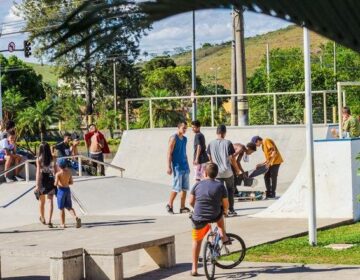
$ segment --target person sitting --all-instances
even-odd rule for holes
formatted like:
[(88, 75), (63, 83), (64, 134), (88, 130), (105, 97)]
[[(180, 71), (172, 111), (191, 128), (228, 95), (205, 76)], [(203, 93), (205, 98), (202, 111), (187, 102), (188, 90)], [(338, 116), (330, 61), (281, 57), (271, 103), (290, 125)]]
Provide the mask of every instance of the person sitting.
[(192, 269), (191, 276), (197, 276), (198, 260), (199, 255), (203, 238), (205, 237), (210, 228), (209, 223), (217, 223), (218, 229), (224, 243), (230, 242), (226, 235), (223, 215), (227, 213), (229, 206), (228, 196), (226, 188), (221, 182), (216, 180), (219, 169), (215, 163), (208, 163), (205, 169), (205, 179), (196, 184), (191, 191), (189, 203), (195, 209), (191, 217), (193, 230), (192, 231)]
[[(351, 111), (349, 107), (343, 107), (342, 112), (342, 117), (343, 127), (342, 125), (343, 133), (347, 135), (344, 137), (357, 138), (355, 137), (360, 137), (360, 124), (359, 120), (351, 115)], [(331, 132), (333, 136), (333, 137), (338, 138), (339, 134), (338, 130), (332, 128)]]
[[(7, 138), (2, 139), (0, 142), (0, 161), (5, 161), (5, 171), (11, 168), (11, 166), (15, 165), (16, 166), (17, 165), (22, 161), (22, 157), (16, 153), (16, 134), (14, 130), (11, 130), (7, 132)], [(5, 179), (7, 183), (8, 183), (16, 181), (21, 181), (25, 180), (18, 174), (22, 171), (23, 166), (16, 168), (14, 172), (14, 176), (12, 177), (9, 176), (9, 172), (5, 174)]]

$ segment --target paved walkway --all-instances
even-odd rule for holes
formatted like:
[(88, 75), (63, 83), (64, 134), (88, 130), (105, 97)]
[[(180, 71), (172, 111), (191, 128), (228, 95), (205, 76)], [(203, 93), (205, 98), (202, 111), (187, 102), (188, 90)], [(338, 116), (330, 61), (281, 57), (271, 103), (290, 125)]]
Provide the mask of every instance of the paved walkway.
[[(80, 229), (71, 227), (64, 230), (60, 229), (49, 229), (39, 224), (34, 224), (12, 229), (0, 230), (0, 248), (13, 248), (37, 250), (50, 250), (85, 247), (114, 247), (128, 244), (145, 239), (175, 234), (176, 238), (176, 254), (178, 266), (170, 270), (154, 270), (155, 267), (151, 267), (152, 273), (141, 276), (135, 276), (148, 270), (144, 267), (139, 267), (137, 252), (124, 255), (125, 268), (125, 276), (135, 279), (189, 279), (189, 263), (191, 259), (191, 245), (190, 224), (186, 215), (165, 216), (83, 216), (84, 227)], [(258, 244), (307, 231), (307, 220), (262, 219), (252, 218), (245, 215), (227, 219), (227, 226), (230, 231), (241, 235), (245, 241), (248, 247)], [(48, 260), (44, 258), (30, 259), (26, 258), (2, 257), (3, 267), (2, 271), (3, 277), (11, 279), (48, 279)], [(234, 270), (220, 272), (221, 279), (246, 279), (244, 275), (255, 277), (263, 277), (270, 274), (280, 274), (283, 270), (290, 277), (295, 275), (294, 270), (303, 268), (294, 267), (290, 270), (288, 265), (281, 265), (278, 269), (270, 264), (257, 266), (245, 264), (246, 265)], [(268, 201), (262, 201), (251, 203), (238, 203), (236, 207), (245, 209), (239, 213), (251, 213), (263, 208)], [(324, 226), (340, 222), (340, 220), (319, 220), (319, 226)], [(307, 274), (312, 270), (303, 269)], [(300, 278), (282, 278), (286, 279), (302, 279)], [(12, 278), (26, 276), (28, 278)], [(334, 273), (329, 269), (329, 274)], [(322, 272), (328, 269), (322, 268)], [(352, 273), (349, 268), (349, 276)]]

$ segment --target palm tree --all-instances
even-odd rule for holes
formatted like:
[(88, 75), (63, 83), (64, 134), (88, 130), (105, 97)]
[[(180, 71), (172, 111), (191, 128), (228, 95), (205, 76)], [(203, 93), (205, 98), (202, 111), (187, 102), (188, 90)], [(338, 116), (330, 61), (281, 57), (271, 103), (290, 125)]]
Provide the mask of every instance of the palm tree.
[(30, 107), (29, 107), (24, 110), (18, 113), (16, 120), (16, 124), (17, 134), (19, 138), (23, 138), (25, 140), (26, 144), (28, 150), (33, 152), (29, 144), (30, 136), (34, 135), (38, 132), (34, 120), (34, 108)]
[(37, 101), (35, 108), (32, 108), (33, 112), (33, 120), (35, 124), (40, 132), (40, 138), (42, 142), (46, 133), (46, 131), (50, 125), (59, 120), (59, 116), (56, 111), (54, 102), (50, 100), (42, 100), (38, 102)]
[[(176, 126), (179, 120), (185, 119), (184, 112), (181, 108), (181, 103), (177, 100), (157, 100), (152, 102), (152, 110), (153, 122), (156, 127), (163, 127)], [(145, 102), (139, 109), (140, 121), (140, 127), (143, 128), (150, 127), (149, 102)], [(169, 97), (170, 95), (168, 91), (164, 90), (153, 90), (148, 96), (155, 97)]]
[(9, 89), (4, 92), (3, 102), (4, 120), (11, 120), (15, 119), (17, 113), (18, 113), (27, 105), (25, 101), (25, 97), (23, 97), (19, 91), (14, 88)]

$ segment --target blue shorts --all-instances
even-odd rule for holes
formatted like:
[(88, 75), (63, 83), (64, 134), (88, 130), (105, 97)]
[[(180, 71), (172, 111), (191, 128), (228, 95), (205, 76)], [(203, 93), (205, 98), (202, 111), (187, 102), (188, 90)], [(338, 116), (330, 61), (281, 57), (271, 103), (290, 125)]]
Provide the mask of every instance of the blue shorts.
[(183, 171), (185, 170), (179, 170), (176, 168), (174, 168), (173, 173), (173, 188), (172, 190), (177, 193), (183, 191), (188, 191), (189, 189), (189, 170)]
[(71, 192), (69, 187), (58, 187), (57, 198), (58, 209), (63, 210), (64, 208), (68, 209), (72, 208)]

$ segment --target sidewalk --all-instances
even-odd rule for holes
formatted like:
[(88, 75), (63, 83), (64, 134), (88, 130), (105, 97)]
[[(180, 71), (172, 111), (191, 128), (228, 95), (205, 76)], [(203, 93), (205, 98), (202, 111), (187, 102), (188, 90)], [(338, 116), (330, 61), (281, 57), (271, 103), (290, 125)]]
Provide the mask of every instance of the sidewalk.
[[(0, 230), (0, 248), (27, 248), (31, 247), (37, 250), (88, 247), (114, 247), (119, 246), (140, 240), (169, 235), (176, 235), (176, 257), (178, 265), (174, 268), (169, 270), (153, 270), (156, 268), (138, 267), (137, 254), (131, 253), (124, 255), (125, 271), (125, 276), (134, 279), (190, 279), (191, 244), (190, 223), (187, 215), (176, 215), (146, 216), (83, 216), (83, 228), (49, 229), (39, 224), (34, 224), (12, 229)], [(248, 247), (307, 231), (307, 220), (301, 219), (264, 219), (254, 218), (247, 216), (262, 210), (269, 205), (271, 201), (237, 203), (235, 208), (239, 209), (239, 216), (227, 219), (227, 230), (241, 235)], [(347, 267), (319, 266), (302, 267), (294, 265), (250, 264), (245, 263), (235, 269), (227, 271), (216, 270), (221, 279), (268, 279), (273, 276), (277, 279), (319, 279), (325, 275), (327, 279), (355, 279), (360, 277), (360, 267), (352, 268)], [(49, 272), (47, 259), (7, 258), (5, 257), (1, 260), (3, 264), (2, 277), (16, 277), (27, 276), (27, 278), (10, 278), (14, 279), (48, 279)], [(318, 220), (319, 227), (327, 226), (341, 222), (341, 220)], [(149, 208), (158, 208), (158, 212), (164, 211), (164, 205), (154, 205)], [(148, 274), (139, 276), (140, 274), (145, 272), (149, 269), (153, 271)], [(320, 278), (308, 278), (311, 272), (312, 277), (318, 276)], [(68, 222), (73, 222), (69, 217)], [(313, 275), (312, 272), (318, 272)]]

